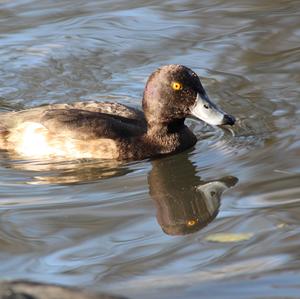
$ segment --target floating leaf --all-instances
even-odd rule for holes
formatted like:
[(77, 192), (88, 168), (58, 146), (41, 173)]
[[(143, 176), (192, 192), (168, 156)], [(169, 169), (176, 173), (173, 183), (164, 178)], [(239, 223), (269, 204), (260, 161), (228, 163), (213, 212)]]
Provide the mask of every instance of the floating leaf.
[(229, 243), (234, 242), (239, 242), (249, 240), (253, 235), (253, 233), (215, 233), (217, 234), (212, 234), (205, 237), (205, 240), (211, 242)]

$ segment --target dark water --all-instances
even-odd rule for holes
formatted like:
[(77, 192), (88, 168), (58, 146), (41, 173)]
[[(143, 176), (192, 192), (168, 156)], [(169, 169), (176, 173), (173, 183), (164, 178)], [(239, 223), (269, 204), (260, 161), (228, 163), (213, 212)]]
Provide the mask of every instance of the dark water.
[(97, 290), (104, 290), (137, 298), (238, 298), (300, 298), (300, 288), (300, 133), (300, 1), (235, 0), (195, 1), (89, 1), (71, 0), (67, 1), (1, 0), (0, 6), (0, 110), (16, 110), (52, 103), (92, 100), (109, 100), (139, 106), (143, 88), (147, 77), (158, 66), (170, 63), (179, 63), (189, 66), (199, 74), (211, 98), (226, 110), (238, 117), (238, 124), (230, 131), (189, 121), (199, 140), (195, 147), (184, 153), (158, 160), (121, 164), (96, 161), (55, 162), (47, 161), (24, 161), (5, 152), (0, 152), (0, 275), (2, 279), (19, 278), (87, 287)]

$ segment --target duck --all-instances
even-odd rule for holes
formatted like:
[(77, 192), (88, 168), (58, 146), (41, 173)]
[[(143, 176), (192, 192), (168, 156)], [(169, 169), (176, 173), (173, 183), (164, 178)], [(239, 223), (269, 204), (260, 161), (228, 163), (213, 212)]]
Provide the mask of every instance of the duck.
[(37, 107), (25, 110), (0, 113), (0, 149), (14, 152), (22, 156), (36, 159), (47, 157), (60, 157), (66, 159), (90, 158), (120, 160), (139, 160), (178, 153), (190, 148), (196, 144), (197, 138), (185, 122), (186, 117), (193, 117), (214, 126), (225, 125), (234, 125), (235, 117), (226, 113), (210, 100), (197, 74), (188, 67), (177, 64), (161, 66), (151, 74), (146, 83), (142, 99), (142, 111), (119, 103), (90, 101), (86, 102), (75, 102), (71, 104), (56, 104)]

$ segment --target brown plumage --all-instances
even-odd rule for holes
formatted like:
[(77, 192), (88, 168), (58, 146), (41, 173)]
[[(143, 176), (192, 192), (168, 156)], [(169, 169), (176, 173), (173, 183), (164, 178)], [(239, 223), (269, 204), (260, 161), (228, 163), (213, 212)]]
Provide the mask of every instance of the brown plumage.
[[(59, 156), (67, 158), (98, 158), (123, 160), (142, 159), (182, 151), (196, 144), (196, 137), (184, 123), (185, 118), (191, 114), (199, 96), (208, 99), (198, 77), (192, 70), (180, 65), (169, 65), (158, 69), (148, 78), (143, 97), (143, 111), (120, 104), (104, 102), (80, 102), (72, 104), (59, 104), (46, 106), (15, 112), (4, 113), (0, 115), (0, 148), (8, 150), (12, 150), (21, 155), (33, 158)], [(230, 122), (234, 122), (232, 116)]]

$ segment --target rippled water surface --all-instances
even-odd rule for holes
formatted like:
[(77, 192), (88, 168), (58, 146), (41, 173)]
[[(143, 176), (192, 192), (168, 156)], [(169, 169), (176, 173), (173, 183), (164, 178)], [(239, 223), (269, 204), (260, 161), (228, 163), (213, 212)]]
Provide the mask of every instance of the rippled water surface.
[(99, 161), (50, 161), (24, 160), (4, 151), (0, 152), (0, 278), (5, 279), (20, 278), (78, 286), (139, 298), (300, 298), (300, 169), (299, 165), (300, 145), (300, 1), (236, 0), (194, 1), (92, 1), (70, 0), (60, 1), (0, 0), (0, 110), (18, 110), (44, 104), (93, 100), (108, 100), (140, 107), (140, 101), (147, 76), (157, 67), (169, 63), (179, 63), (189, 66), (199, 74), (211, 98), (239, 120), (231, 130), (208, 126), (192, 120), (187, 121), (199, 139), (195, 147), (183, 153), (165, 158), (124, 164)]

